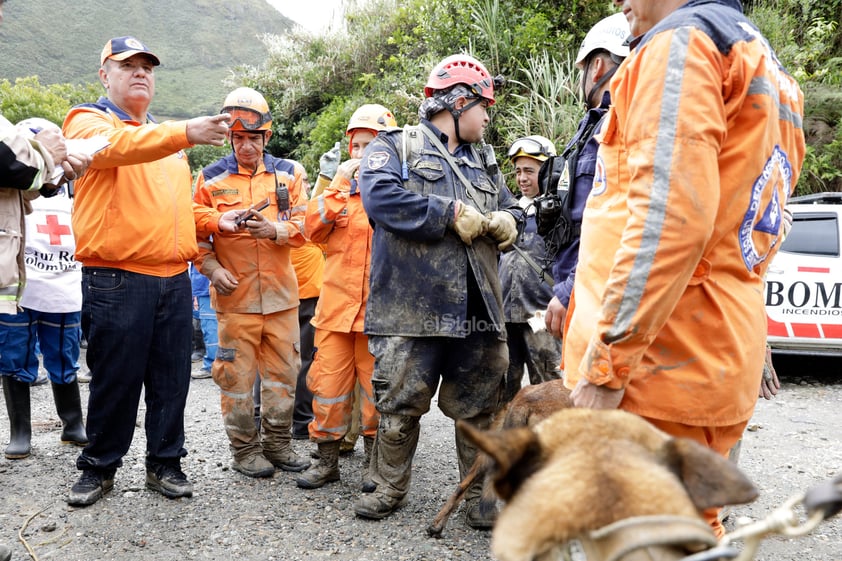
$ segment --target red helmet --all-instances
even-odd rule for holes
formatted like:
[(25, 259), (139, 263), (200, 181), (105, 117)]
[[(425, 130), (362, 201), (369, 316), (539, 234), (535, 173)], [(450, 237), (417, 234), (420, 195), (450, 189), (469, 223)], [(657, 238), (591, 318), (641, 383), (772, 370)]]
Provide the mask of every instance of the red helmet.
[(424, 89), (425, 97), (431, 97), (434, 91), (441, 90), (460, 84), (464, 84), (474, 92), (477, 96), (485, 98), (491, 106), (495, 101), (494, 96), (494, 80), (483, 64), (471, 56), (463, 54), (449, 56), (437, 64), (431, 72)]

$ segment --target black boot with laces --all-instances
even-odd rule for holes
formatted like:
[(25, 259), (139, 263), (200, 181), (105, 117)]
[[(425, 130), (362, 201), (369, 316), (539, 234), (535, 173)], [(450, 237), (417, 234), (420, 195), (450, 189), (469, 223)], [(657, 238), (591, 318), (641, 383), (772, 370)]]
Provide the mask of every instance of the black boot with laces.
[(67, 500), (67, 503), (72, 506), (88, 506), (95, 503), (114, 487), (114, 470), (104, 471), (85, 469), (80, 478), (72, 487)]
[(193, 486), (178, 466), (166, 465), (159, 465), (155, 466), (147, 466), (146, 488), (158, 492), (169, 498), (191, 497), (193, 492)]

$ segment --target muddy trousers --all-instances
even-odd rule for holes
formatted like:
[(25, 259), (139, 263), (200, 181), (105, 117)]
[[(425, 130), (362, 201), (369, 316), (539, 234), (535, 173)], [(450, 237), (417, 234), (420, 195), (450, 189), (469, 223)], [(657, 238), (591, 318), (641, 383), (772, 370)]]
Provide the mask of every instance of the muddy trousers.
[[(376, 361), (372, 381), (377, 408), (381, 415), (371, 465), (372, 480), (377, 484), (377, 492), (401, 498), (408, 492), (411, 463), (417, 443), (419, 417), (428, 411), (433, 397), (438, 390), (438, 406), (447, 417), (455, 420), (460, 419), (482, 428), (488, 426), (490, 415), (496, 410), (508, 358), (506, 345), (496, 333), (476, 331), (464, 339), (444, 338), (369, 337), (369, 348)], [(477, 450), (459, 437), (457, 443), (460, 471), (463, 476), (472, 465)], [(478, 496), (480, 488), (470, 491)]]
[[(264, 453), (269, 455), (287, 450), (291, 436), (292, 414), (296, 380), (300, 365), (298, 346), (299, 333), (298, 329), (297, 310), (293, 309), (269, 314), (218, 313), (219, 333), (219, 346), (212, 370), (214, 382), (220, 387), (221, 411), (232, 454), (236, 461), (241, 461), (254, 454)], [(261, 377), (261, 426), (259, 435), (254, 423), (253, 389), (258, 371)]]

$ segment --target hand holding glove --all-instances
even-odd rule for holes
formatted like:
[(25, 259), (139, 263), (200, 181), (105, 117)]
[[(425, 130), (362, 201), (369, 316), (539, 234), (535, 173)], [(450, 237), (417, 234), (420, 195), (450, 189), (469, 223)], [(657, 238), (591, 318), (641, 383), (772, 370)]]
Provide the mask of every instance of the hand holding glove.
[(488, 219), (473, 207), (456, 200), (454, 206), (454, 211), (455, 217), (452, 228), (466, 245), (472, 245), (472, 240), (486, 233), (488, 229)]
[(766, 351), (766, 355), (760, 387), (759, 396), (768, 400), (775, 396), (780, 388), (780, 383), (772, 362), (771, 348), (767, 344)]
[(514, 243), (518, 234), (517, 223), (514, 217), (511, 213), (504, 211), (494, 211), (488, 214), (488, 232), (498, 243), (497, 248), (502, 251), (511, 247)]
[(319, 160), (320, 174), (332, 180), (336, 173), (339, 165), (340, 157), (340, 142), (336, 142), (333, 148), (322, 155)]

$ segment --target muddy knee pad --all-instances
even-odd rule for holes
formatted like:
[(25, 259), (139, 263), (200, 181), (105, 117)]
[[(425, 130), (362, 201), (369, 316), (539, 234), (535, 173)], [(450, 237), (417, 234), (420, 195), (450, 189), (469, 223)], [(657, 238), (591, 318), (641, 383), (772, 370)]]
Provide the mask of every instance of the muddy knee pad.
[(370, 467), (371, 478), (377, 485), (378, 490), (395, 497), (402, 497), (408, 492), (411, 475), (411, 467), (420, 432), (419, 417), (389, 414), (381, 414), (377, 437), (374, 446), (373, 455)]

